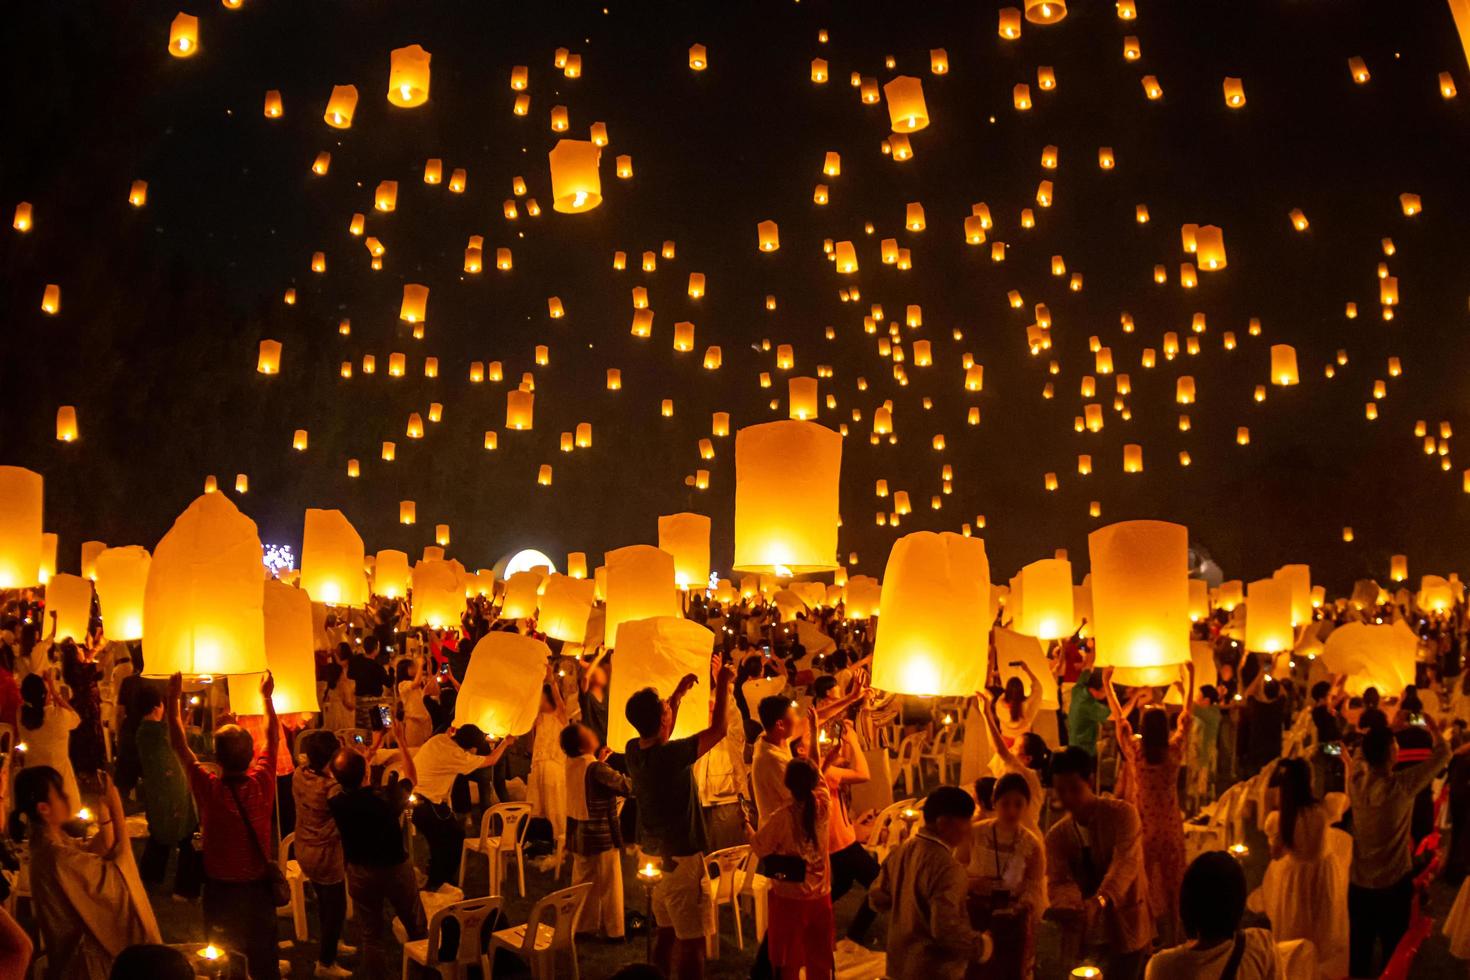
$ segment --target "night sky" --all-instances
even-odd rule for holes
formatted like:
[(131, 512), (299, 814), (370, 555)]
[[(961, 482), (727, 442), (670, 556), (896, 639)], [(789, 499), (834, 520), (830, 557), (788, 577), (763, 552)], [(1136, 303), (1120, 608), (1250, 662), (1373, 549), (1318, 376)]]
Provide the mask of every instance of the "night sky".
[[(9, 3), (3, 47), (6, 136), (0, 147), (0, 312), (5, 350), (0, 459), (46, 475), (46, 528), (61, 533), (60, 570), (76, 570), (81, 540), (153, 546), (212, 473), (227, 493), (243, 471), (251, 487), (238, 501), (268, 542), (299, 545), (304, 507), (341, 507), (373, 550), (431, 545), (436, 522), (452, 526), (450, 554), (473, 568), (530, 545), (554, 557), (656, 541), (657, 515), (690, 509), (714, 518), (713, 565), (727, 573), (733, 546), (733, 435), (699, 460), (713, 411), (730, 411), (733, 427), (786, 417), (786, 378), (831, 365), (820, 422), (851, 427), (843, 457), (841, 553), (877, 575), (897, 534), (987, 520), (983, 533), (996, 579), (1061, 547), (1083, 566), (1089, 529), (1143, 516), (1184, 522), (1230, 577), (1259, 578), (1286, 561), (1304, 561), (1334, 591), (1408, 553), (1412, 578), (1458, 568), (1470, 506), (1460, 474), (1470, 464), (1466, 369), (1470, 73), (1445, 3), (1392, 0), (1138, 0), (1139, 19), (1120, 22), (1111, 3), (1076, 0), (1060, 26), (1026, 25), (1019, 42), (997, 37), (997, 3), (741, 2), (413, 2), (409, 0), (244, 0), (239, 11), (199, 1), (201, 51), (185, 61), (165, 50), (174, 4)], [(567, 105), (574, 139), (605, 121), (601, 207), (579, 216), (553, 212), (547, 158), (551, 106)], [(861, 104), (852, 71), (885, 83), (897, 73), (921, 77), (931, 120), (904, 164), (879, 152), (889, 130), (886, 106)], [(1096, 378), (1107, 424), (1099, 434), (1073, 432), (1095, 334), (1132, 381), (1128, 422), (1113, 410), (1114, 379)], [(401, 110), (385, 101), (390, 49), (417, 42), (433, 53), (429, 104)], [(1180, 289), (1182, 223), (1220, 225), (1230, 265)], [(901, 388), (862, 321), (874, 302), (884, 306), (880, 334), (920, 303), (923, 328), (902, 328), (910, 385)], [(1295, 345), (1303, 383), (1253, 402), (1275, 342)], [(983, 200), (1010, 252), (1003, 265), (963, 240), (962, 220)], [(536, 377), (534, 430), (505, 431), (505, 392), (528, 370)], [(875, 479), (909, 492), (915, 509), (897, 528), (875, 526)], [(321, 119), (332, 85), (352, 83), (361, 95), (352, 129), (332, 130)], [(425, 339), (397, 319), (405, 281), (431, 287)], [(1454, 425), (1448, 473), (1413, 434), (1417, 419)], [(1163, 332), (1188, 336), (1193, 313), (1208, 317), (1199, 355), (1163, 360)], [(1053, 349), (1033, 358), (1025, 340), (1038, 301), (1051, 309)], [(861, 272), (840, 277), (821, 251), (824, 238), (855, 242)], [(650, 340), (631, 337), (632, 289), (644, 285), (656, 315)], [(1398, 277), (1401, 302), (1391, 323), (1378, 315), (1378, 262)], [(897, 444), (869, 445), (872, 409), (892, 397)], [(519, 175), (543, 211), (508, 222), (501, 209)], [(388, 250), (379, 272), (347, 224), (357, 210)], [(512, 115), (511, 66), (530, 67), (530, 114)], [(879, 263), (879, 241), (892, 236), (913, 252), (910, 272)], [(283, 342), (281, 374), (255, 373), (260, 339)], [(81, 440), (54, 440), (59, 405), (77, 406)], [(559, 435), (590, 421), (594, 448), (560, 453)], [(505, 382), (470, 384), (470, 361), (503, 361)], [(444, 404), (422, 441), (405, 438), (407, 416)], [(484, 235), (487, 271), (462, 273), (466, 240)], [(962, 353), (985, 365), (984, 392), (963, 391)], [(582, 77), (568, 80), (552, 63), (558, 46), (582, 55)], [(397, 211), (373, 212), (374, 186), (399, 181)], [(32, 202), (36, 226), (25, 235), (8, 227), (16, 202)], [(668, 240), (678, 255), (640, 273), (638, 256)], [(780, 251), (758, 252), (756, 224), (779, 222)], [(696, 323), (694, 352), (672, 351), (673, 323)], [(1248, 105), (1225, 108), (1223, 77), (1243, 78)], [(1049, 273), (1054, 254), (1085, 279), (1080, 293)], [(1123, 444), (1144, 446), (1145, 473), (1123, 474)], [(1179, 374), (1197, 379), (1197, 404), (1173, 403)], [(1375, 423), (1363, 418), (1375, 378), (1388, 382)], [(922, 202), (927, 230), (904, 230), (905, 204)], [(931, 511), (944, 463), (954, 466), (953, 492)], [(60, 315), (40, 311), (45, 284), (62, 286)], [(913, 340), (933, 342), (934, 367), (912, 364)], [(775, 345), (795, 346), (796, 371), (775, 370)], [(263, 117), (266, 90), (281, 90), (285, 116)], [(1011, 108), (1015, 83), (1030, 83), (1033, 110)], [(1372, 81), (1353, 85), (1346, 59), (1364, 58)], [(445, 183), (422, 182), (427, 158), (443, 159)], [(687, 49), (706, 44), (710, 68), (691, 72)], [(1419, 193), (1424, 213), (1404, 217), (1399, 193)], [(389, 353), (407, 354), (407, 376), (387, 378)], [(401, 499), (417, 501), (418, 524), (397, 524)], [(148, 181), (147, 206), (128, 206), (129, 184)], [(945, 48), (951, 71), (931, 75), (929, 50)], [(687, 298), (688, 273), (706, 274), (705, 298)], [(1036, 207), (1039, 180), (1054, 181), (1055, 205)], [(831, 81), (810, 82), (811, 58), (829, 61)], [(1139, 79), (1156, 75), (1165, 97), (1146, 101)], [(825, 152), (841, 153), (842, 175), (822, 177)], [(711, 470), (708, 492), (685, 487), (697, 467)], [(1054, 67), (1057, 90), (1039, 90), (1037, 66)], [(707, 346), (723, 348), (719, 372), (700, 366)], [(612, 158), (627, 153), (636, 174), (617, 180)], [(1139, 37), (1142, 59), (1124, 61), (1123, 36)], [(1340, 348), (1350, 357), (1330, 381), (1322, 371)], [(513, 271), (493, 269), (499, 246), (513, 249)], [(463, 195), (447, 190), (451, 170), (468, 171)], [(605, 391), (606, 368), (622, 369), (622, 391)], [(1055, 172), (1039, 165), (1046, 144), (1060, 148)], [(319, 151), (332, 153), (326, 177), (309, 169)], [(1116, 169), (1099, 170), (1098, 147), (1114, 149)], [(1289, 225), (1293, 207), (1312, 222), (1303, 235)], [(291, 450), (295, 429), (310, 431), (306, 453)], [(552, 487), (536, 486), (541, 463), (555, 467)], [(1094, 473), (1078, 476), (1076, 454), (1091, 453)], [(1155, 369), (1139, 366), (1145, 346), (1161, 351)], [(424, 356), (439, 358), (439, 378), (424, 379)], [(533, 364), (534, 345), (550, 345), (550, 365)], [(813, 204), (815, 184), (829, 184), (831, 204)], [(382, 440), (398, 444), (394, 463), (379, 460)], [(499, 450), (481, 449), (485, 430), (499, 430)], [(1443, 70), (1462, 94), (1440, 97)], [(553, 294), (568, 315), (547, 319)]]

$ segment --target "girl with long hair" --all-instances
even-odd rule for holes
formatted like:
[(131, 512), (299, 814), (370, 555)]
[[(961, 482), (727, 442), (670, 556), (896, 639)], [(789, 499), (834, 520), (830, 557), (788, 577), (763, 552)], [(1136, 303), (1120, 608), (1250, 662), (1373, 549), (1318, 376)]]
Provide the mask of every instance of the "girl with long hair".
[[(768, 944), (770, 960), (782, 980), (797, 980), (804, 968), (806, 980), (831, 980), (835, 934), (831, 897), (831, 873), (827, 850), (831, 799), (827, 784), (817, 766), (803, 758), (795, 758), (787, 766), (783, 783), (792, 800), (774, 812), (753, 836), (751, 849), (763, 859), (779, 856), (781, 860), (767, 862), (773, 876), (769, 893)], [(827, 761), (837, 758), (835, 749)]]
[(29, 766), (45, 766), (54, 769), (60, 775), (63, 790), (70, 800), (77, 801), (80, 795), (69, 752), (70, 735), (80, 722), (79, 716), (48, 672), (27, 674), (21, 685), (22, 702), (19, 717), (18, 741), (25, 746), (24, 762)]
[(1308, 938), (1316, 947), (1321, 976), (1335, 977), (1347, 974), (1348, 930), (1346, 896), (1327, 846), (1337, 808), (1314, 797), (1311, 765), (1304, 759), (1290, 758), (1279, 761), (1270, 781), (1278, 797), (1278, 809), (1267, 815), (1265, 829), (1271, 848), (1272, 862), (1262, 886), (1262, 895), (1275, 939), (1279, 942)]

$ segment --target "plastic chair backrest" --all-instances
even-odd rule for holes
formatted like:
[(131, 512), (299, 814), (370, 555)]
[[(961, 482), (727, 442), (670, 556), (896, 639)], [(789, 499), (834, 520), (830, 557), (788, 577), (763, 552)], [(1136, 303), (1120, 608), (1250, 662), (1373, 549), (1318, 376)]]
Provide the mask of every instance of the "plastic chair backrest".
[(293, 831), (285, 836), (280, 842), (278, 849), (278, 864), (281, 871), (285, 874), (294, 844), (295, 832)]
[(731, 900), (743, 887), (743, 879), (737, 884), (737, 876), (747, 863), (751, 852), (750, 846), (746, 844), (729, 847), (708, 854), (705, 859), (707, 866), (715, 866), (718, 870), (715, 880), (717, 885), (716, 896), (717, 903)]
[(913, 798), (897, 801), (882, 811), (874, 821), (867, 844), (874, 847), (886, 845), (890, 847), (895, 846), (902, 838), (885, 840), (896, 822), (905, 822), (902, 813), (906, 809), (911, 807), (917, 801)]
[[(431, 965), (442, 963), (455, 963), (460, 965), (479, 964), (483, 954), (490, 950), (494, 931), (499, 923), (502, 899), (499, 895), (464, 900), (443, 906), (434, 913), (429, 923), (428, 934), (427, 961)], [(478, 937), (478, 941), (464, 941), (468, 937)]]
[(925, 733), (919, 732), (906, 736), (899, 746), (898, 759), (900, 765), (916, 762), (920, 755), (926, 738)]
[(553, 930), (552, 950), (572, 949), (574, 936), (573, 932), (576, 919), (592, 887), (592, 882), (585, 882), (549, 894), (538, 902), (531, 911), (526, 928), (523, 950), (527, 955), (534, 951), (536, 937), (542, 924), (549, 925)]
[(527, 803), (516, 802), (496, 804), (486, 810), (482, 819), (481, 837), (491, 837), (497, 820), (500, 824), (499, 844), (498, 851), (513, 851), (518, 848), (526, 833), (533, 807)]

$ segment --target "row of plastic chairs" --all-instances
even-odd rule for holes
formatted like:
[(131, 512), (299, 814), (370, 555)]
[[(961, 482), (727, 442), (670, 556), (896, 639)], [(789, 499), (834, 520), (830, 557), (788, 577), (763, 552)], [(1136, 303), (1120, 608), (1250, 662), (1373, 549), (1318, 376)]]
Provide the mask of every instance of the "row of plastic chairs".
[(557, 975), (557, 962), (567, 961), (572, 980), (579, 980), (580, 974), (575, 942), (575, 927), (592, 885), (585, 883), (553, 892), (534, 905), (525, 924), (499, 929), (502, 898), (496, 895), (464, 900), (441, 907), (431, 915), (426, 938), (403, 944), (403, 979), (408, 980), (411, 964), (433, 971), (444, 980), (461, 980), (470, 966), (478, 966), (485, 980), (493, 978), (496, 953), (504, 949), (529, 964), (533, 980), (550, 980)]

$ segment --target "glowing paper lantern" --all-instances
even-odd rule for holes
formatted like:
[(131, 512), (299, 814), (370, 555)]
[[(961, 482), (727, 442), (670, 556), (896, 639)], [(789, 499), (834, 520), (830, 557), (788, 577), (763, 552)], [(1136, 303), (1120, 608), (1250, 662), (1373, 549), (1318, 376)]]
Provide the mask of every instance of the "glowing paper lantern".
[(513, 572), (506, 580), (505, 590), (501, 610), (502, 619), (527, 619), (536, 616), (540, 600), (541, 586), (546, 577), (543, 573), (533, 570)]
[[(1024, 566), (1018, 573), (1015, 581), (1019, 584), (1021, 602), (1012, 611), (1012, 628), (1019, 633), (1049, 641), (1070, 635), (1073, 630), (1073, 592), (1071, 563), (1064, 559), (1043, 559)], [(1018, 589), (1013, 585), (1012, 592), (1014, 597)]]
[(412, 108), (424, 104), (429, 97), (431, 55), (418, 44), (392, 50), (390, 54), (390, 72), (387, 96), (390, 103), (399, 107)]
[(1310, 567), (1305, 564), (1288, 564), (1276, 570), (1272, 576), (1274, 580), (1286, 582), (1290, 590), (1290, 626), (1297, 627), (1311, 622), (1313, 606), (1311, 599), (1312, 591)]
[[(652, 687), (666, 698), (685, 675), (694, 674), (700, 681), (685, 695), (671, 737), (680, 738), (696, 734), (709, 725), (710, 697), (709, 667), (716, 634), (700, 625), (677, 615), (637, 620), (623, 624), (617, 649), (617, 668), (613, 670), (608, 696), (609, 704), (624, 705), (633, 693), (645, 687)], [(621, 710), (609, 711), (607, 744), (620, 751), (638, 735)]]
[(812, 422), (789, 420), (742, 428), (736, 434), (735, 570), (773, 573), (784, 576), (836, 569), (837, 529), (840, 523), (838, 500), (842, 435)]
[(675, 579), (675, 565), (673, 555), (648, 545), (634, 545), (609, 551), (605, 556), (607, 572), (605, 636), (610, 646), (617, 648), (620, 626), (627, 622), (661, 616), (679, 616), (681, 611)]
[(1208, 584), (1205, 580), (1192, 578), (1189, 581), (1189, 617), (1192, 622), (1199, 622), (1208, 618), (1209, 614), (1209, 589)]
[(1199, 268), (1203, 271), (1215, 271), (1226, 268), (1228, 264), (1222, 231), (1219, 227), (1211, 225), (1199, 226), (1195, 233), (1195, 249)]
[(147, 550), (139, 545), (105, 549), (96, 559), (96, 588), (105, 634), (109, 639), (125, 641), (137, 640), (143, 638), (143, 616), (144, 598), (151, 558)]
[(67, 574), (58, 574), (51, 577), (46, 586), (46, 613), (55, 615), (56, 631), (57, 641), (70, 638), (81, 644), (88, 638), (92, 596), (92, 583), (85, 577)]
[[(41, 558), (38, 576), (40, 584), (44, 585), (56, 572), (56, 559), (59, 540), (57, 534), (48, 532), (41, 535)], [(0, 563), (3, 563), (3, 556), (0, 556)]]
[(584, 578), (573, 578), (567, 575), (551, 574), (545, 581), (544, 591), (540, 597), (538, 628), (549, 637), (567, 642), (583, 643), (586, 637), (589, 618), (593, 610), (595, 583)]
[(1320, 659), (1328, 670), (1346, 678), (1345, 688), (1349, 694), (1357, 696), (1372, 685), (1386, 694), (1400, 692), (1415, 680), (1415, 663), (1419, 639), (1403, 620), (1399, 620), (1390, 625), (1371, 625), (1359, 622), (1348, 622), (1334, 630), (1327, 636)]
[(758, 233), (758, 250), (769, 252), (779, 249), (779, 231), (775, 221), (766, 220), (758, 223), (757, 229)]
[[(317, 694), (314, 650), (316, 633), (311, 598), (305, 591), (275, 579), (266, 579), (262, 597), (266, 661), (275, 683), (272, 701), (275, 710), (281, 715), (313, 713), (321, 710)], [(246, 675), (232, 680), (230, 695), (231, 709), (241, 715), (264, 715), (264, 705), (259, 693), (261, 675)]]
[(707, 586), (710, 570), (710, 517), (688, 512), (658, 517), (659, 549), (673, 556), (675, 569), (675, 583), (679, 588), (703, 590)]
[(1246, 98), (1243, 88), (1243, 84), (1240, 78), (1226, 77), (1223, 82), (1223, 93), (1225, 104), (1232, 109), (1240, 108), (1246, 104)]
[(1025, 0), (1025, 19), (1032, 23), (1044, 25), (1054, 24), (1059, 22), (1066, 17), (1067, 11), (1065, 0)]
[(857, 575), (849, 578), (844, 591), (844, 609), (846, 617), (850, 620), (864, 619), (878, 615), (881, 601), (881, 587), (879, 581), (869, 576)]
[(1293, 346), (1284, 344), (1277, 344), (1270, 347), (1272, 383), (1279, 386), (1291, 386), (1299, 383), (1296, 352)]
[(882, 87), (888, 108), (891, 128), (896, 133), (911, 133), (925, 128), (930, 124), (921, 84), (920, 78), (901, 75), (896, 77)]
[(364, 548), (362, 540), (349, 521), (339, 510), (307, 509), (305, 515), (300, 567), (300, 586), (314, 601), (332, 605), (361, 607), (366, 605), (369, 593), (364, 570)]
[(262, 600), (262, 548), (254, 522), (240, 512), (224, 493), (207, 493), (195, 499), (155, 547), (145, 588), (143, 621), (147, 676), (257, 673), (266, 669)]
[(793, 419), (803, 420), (816, 418), (818, 411), (818, 382), (815, 378), (799, 376), (789, 379), (788, 386), (789, 416)]
[[(1001, 685), (1007, 685), (1013, 679), (1020, 681), (1030, 695), (1032, 683), (1039, 685), (1040, 707), (1044, 709), (1055, 709), (1060, 706), (1057, 680), (1038, 638), (1012, 629), (996, 628), (994, 632), (994, 661)], [(1031, 669), (1035, 682), (1019, 667), (1010, 666), (1018, 661)]]
[(599, 169), (601, 148), (591, 141), (560, 139), (548, 155), (552, 181), (553, 209), (562, 213), (580, 213), (597, 207), (602, 201)]
[(412, 608), (410, 624), (414, 626), (427, 626), (437, 629), (457, 627), (465, 610), (464, 591), (461, 571), (454, 562), (430, 559), (417, 562), (413, 568)]
[(526, 430), (532, 428), (534, 409), (534, 392), (516, 389), (507, 391), (506, 427), (513, 430)]
[(1291, 586), (1289, 582), (1275, 579), (1263, 579), (1249, 583), (1246, 592), (1246, 649), (1252, 652), (1272, 654), (1290, 650), (1295, 642), (1291, 622)]
[(271, 375), (279, 373), (281, 350), (282, 346), (280, 342), (268, 339), (260, 341), (258, 353), (257, 372), (262, 374)]
[(1396, 554), (1391, 556), (1390, 570), (1390, 577), (1392, 581), (1397, 582), (1405, 581), (1408, 577), (1408, 567), (1407, 556), (1402, 554)]
[(1156, 521), (1126, 521), (1102, 528), (1089, 534), (1093, 623), (1098, 665), (1118, 668), (1118, 682), (1129, 685), (1167, 683), (1174, 679), (1174, 666), (1190, 660), (1189, 640), (1188, 531), (1183, 525)]
[(181, 12), (171, 21), (168, 45), (169, 54), (178, 58), (192, 57), (199, 48), (198, 17)]
[(456, 701), (454, 722), (456, 726), (474, 725), (487, 735), (496, 739), (513, 734), (524, 734), (532, 729), (539, 711), (550, 649), (540, 640), (505, 631), (491, 631), (480, 639), (472, 650), (468, 668)]
[(410, 582), (410, 570), (407, 554), (400, 550), (386, 549), (378, 552), (373, 560), (372, 575), (372, 593), (388, 598), (401, 598), (407, 595)]
[(79, 436), (75, 407), (67, 405), (58, 408), (56, 419), (56, 437), (59, 442), (74, 442)]
[(962, 696), (983, 686), (990, 591), (989, 568), (983, 540), (952, 533), (917, 532), (898, 539), (893, 546), (883, 575), (882, 610), (874, 647), (872, 684), (881, 690), (912, 695)]

